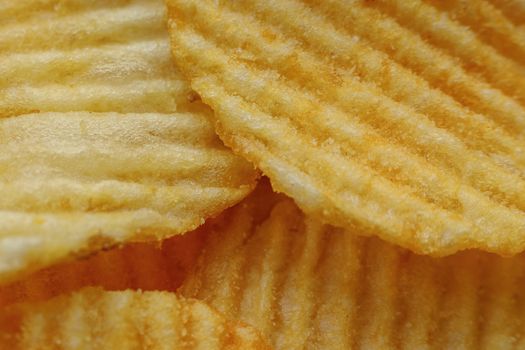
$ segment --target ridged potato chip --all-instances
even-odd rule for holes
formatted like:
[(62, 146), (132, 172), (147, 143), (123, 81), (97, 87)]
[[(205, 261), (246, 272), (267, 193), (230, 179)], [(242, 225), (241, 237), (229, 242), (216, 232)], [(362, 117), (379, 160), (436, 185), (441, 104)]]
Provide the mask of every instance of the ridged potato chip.
[(166, 11), (162, 0), (84, 0), (21, 0), (17, 1), (0, 0), (0, 72), (4, 78), (0, 83), (0, 116), (5, 117), (39, 111), (81, 111), (135, 113), (148, 112), (166, 114), (191, 109), (193, 104), (187, 100), (192, 91), (172, 63), (166, 26)]
[(183, 298), (168, 292), (150, 292), (130, 291), (110, 292), (95, 288), (88, 288), (72, 294), (61, 296), (48, 302), (39, 304), (23, 304), (0, 311), (0, 345), (5, 349), (192, 349), (269, 349), (258, 333), (252, 328), (236, 322), (229, 321), (202, 302)]
[[(517, 25), (494, 5), (484, 0), (473, 0), (460, 2), (455, 0), (432, 0), (428, 2), (438, 10), (445, 11), (449, 14), (449, 18), (463, 24), (473, 31), (480, 38), (492, 46), (497, 50), (523, 64), (525, 64), (525, 27), (521, 27)], [(525, 4), (521, 5), (525, 10)]]
[(0, 120), (0, 163), (3, 170), (0, 175), (0, 276), (5, 277), (25, 269), (46, 266), (72, 253), (81, 255), (127, 241), (157, 239), (176, 233), (182, 233), (201, 225), (204, 219), (235, 203), (248, 193), (251, 187), (249, 179), (253, 171), (251, 165), (232, 154), (220, 144), (206, 118), (189, 113), (168, 115), (73, 112), (59, 114), (51, 112), (19, 116)]
[[(215, 112), (217, 131), (227, 145), (254, 163), (270, 178), (275, 189), (292, 197), (304, 211), (329, 224), (380, 237), (417, 252), (441, 256), (472, 247), (507, 255), (525, 250), (525, 79), (523, 30), (491, 5), (471, 1), (465, 11), (476, 12), (478, 4), (484, 11), (476, 17), (464, 15), (449, 2), (410, 0), (347, 1), (331, 0), (319, 2), (306, 0), (238, 1), (233, 2), (168, 0), (173, 54), (178, 66), (190, 78), (192, 87)], [(493, 29), (486, 23), (498, 23)]]
[(0, 75), (0, 148), (0, 281), (4, 282), (70, 257), (87, 255), (94, 251), (131, 241), (156, 240), (192, 230), (206, 219), (237, 203), (253, 189), (257, 176), (252, 164), (232, 154), (217, 137), (210, 119), (213, 112), (201, 103), (172, 62), (165, 18), (166, 10), (162, 0), (109, 1), (47, 0), (6, 1), (0, 1)]
[(418, 255), (373, 237), (361, 237), (359, 232), (334, 228), (306, 215), (289, 199), (277, 197), (273, 208), (259, 208), (257, 197), (253, 197), (229, 211), (223, 222), (217, 224), (207, 237), (199, 262), (179, 291), (185, 296), (202, 300), (231, 319), (244, 321), (262, 332), (276, 349), (503, 349), (525, 348), (525, 255), (507, 258), (479, 251), (467, 251), (441, 258)]
[(152, 242), (130, 243), (122, 247), (96, 253), (88, 258), (65, 262), (45, 268), (15, 282), (0, 287), (0, 309), (10, 304), (21, 302), (29, 302), (44, 301), (58, 295), (75, 291), (87, 286), (99, 286), (107, 290), (124, 290), (128, 289), (174, 291), (179, 287), (188, 273), (195, 264), (203, 245), (203, 236), (206, 232), (209, 222), (196, 230), (185, 234), (172, 237), (161, 242)]
[(506, 16), (510, 19), (517, 25), (523, 26), (525, 23), (525, 3), (521, 0), (488, 0), (495, 6)]

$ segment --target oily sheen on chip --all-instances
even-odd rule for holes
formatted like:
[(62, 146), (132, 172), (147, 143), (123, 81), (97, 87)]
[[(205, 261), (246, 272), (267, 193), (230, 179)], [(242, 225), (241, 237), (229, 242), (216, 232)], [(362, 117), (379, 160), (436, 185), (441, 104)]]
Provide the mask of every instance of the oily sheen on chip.
[(61, 296), (45, 303), (35, 304), (23, 304), (3, 310), (0, 314), (0, 345), (6, 349), (159, 349), (269, 349), (255, 330), (237, 322), (229, 321), (202, 302), (183, 298), (168, 292), (150, 292), (130, 291), (109, 292), (96, 288), (88, 288), (72, 294)]
[(162, 0), (107, 1), (49, 0), (6, 1), (0, 1), (0, 129), (0, 281), (18, 278), (19, 274), (44, 267), (70, 256), (86, 255), (96, 250), (127, 242), (162, 238), (191, 230), (240, 200), (255, 186), (256, 174), (251, 164), (231, 153), (219, 140), (210, 121), (211, 110), (199, 102), (172, 62), (166, 25), (166, 11)]
[(321, 224), (318, 220), (303, 214), (293, 201), (278, 195), (267, 197), (254, 196), (235, 207), (208, 234), (198, 263), (180, 289), (182, 295), (204, 301), (230, 319), (243, 321), (262, 332), (276, 349), (518, 349), (525, 347), (525, 292), (522, 287), (525, 282), (525, 254), (507, 258), (479, 251), (462, 252), (452, 256), (439, 258), (418, 255), (373, 237), (362, 237), (358, 231), (348, 231)]
[[(324, 222), (382, 238), (421, 253), (445, 255), (467, 248), (478, 248), (507, 255), (521, 252), (525, 247), (525, 78), (522, 28), (494, 5), (481, 5), (486, 11), (475, 17), (464, 15), (449, 2), (385, 0), (373, 1), (236, 1), (232, 2), (168, 0), (173, 54), (177, 65), (191, 81), (192, 87), (215, 112), (216, 129), (226, 144), (258, 166), (271, 180), (275, 188), (291, 196), (304, 211)], [(477, 1), (465, 9), (475, 13)], [(498, 23), (493, 29), (488, 23)]]

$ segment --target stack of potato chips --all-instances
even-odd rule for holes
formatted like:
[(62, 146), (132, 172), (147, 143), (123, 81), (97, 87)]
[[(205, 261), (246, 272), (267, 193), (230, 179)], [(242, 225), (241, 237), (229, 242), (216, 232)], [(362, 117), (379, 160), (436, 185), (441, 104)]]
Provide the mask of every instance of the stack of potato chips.
[(515, 0), (0, 0), (0, 349), (525, 349), (525, 178), (525, 2)]

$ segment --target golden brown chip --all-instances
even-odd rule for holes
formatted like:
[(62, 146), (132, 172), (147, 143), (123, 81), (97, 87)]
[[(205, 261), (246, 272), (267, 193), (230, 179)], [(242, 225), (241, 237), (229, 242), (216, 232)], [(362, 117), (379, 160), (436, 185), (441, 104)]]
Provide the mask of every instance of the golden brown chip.
[[(476, 34), (480, 39), (494, 47), (499, 52), (510, 57), (525, 65), (525, 28), (518, 26), (510, 19), (498, 9), (498, 7), (485, 0), (471, 0), (467, 1), (447, 0), (431, 0), (427, 1), (438, 10), (445, 11), (448, 13), (450, 19), (466, 26)], [(525, 3), (521, 6), (525, 9)]]
[(19, 302), (29, 302), (42, 301), (58, 295), (71, 292), (87, 286), (99, 286), (107, 290), (119, 290), (132, 289), (174, 291), (179, 287), (190, 269), (194, 266), (203, 244), (203, 235), (206, 231), (209, 222), (195, 231), (167, 239), (161, 242), (130, 243), (122, 247), (98, 253), (88, 258), (59, 264), (41, 270), (13, 283), (0, 287), (0, 309), (7, 305)]
[[(467, 69), (482, 76), (492, 85), (523, 103), (525, 99), (525, 77), (524, 72), (525, 54), (523, 50), (523, 33), (521, 28), (514, 26), (511, 21), (506, 19), (504, 15), (499, 16), (497, 8), (486, 3), (479, 4), (478, 0), (469, 0), (467, 5), (460, 6), (456, 4), (451, 8), (447, 8), (448, 0), (441, 2), (436, 1), (414, 0), (403, 1), (397, 0), (380, 0), (375, 3), (374, 7), (392, 17), (403, 26), (417, 33), (437, 48), (458, 58)], [(430, 19), (439, 20), (440, 26), (431, 25), (426, 21)], [(496, 40), (490, 36), (498, 32), (502, 33)], [(504, 49), (505, 45), (513, 45), (510, 50)], [(509, 26), (505, 35), (505, 26)]]
[(131, 291), (109, 292), (95, 288), (88, 288), (73, 294), (62, 296), (45, 303), (37, 304), (22, 304), (0, 312), (0, 344), (3, 349), (195, 349), (268, 349), (264, 341), (254, 329), (239, 323), (229, 321), (202, 302), (183, 298), (168, 292), (149, 292)]
[(256, 164), (271, 180), (275, 188), (293, 197), (302, 209), (324, 222), (346, 228), (359, 227), (359, 232), (368, 235), (374, 234), (418, 252), (440, 255), (475, 247), (503, 254), (512, 254), (525, 250), (525, 71), (522, 62), (523, 32), (499, 13), (480, 14), (476, 21), (495, 20), (496, 16), (507, 25), (484, 31), (450, 19), (445, 3), (436, 7), (427, 2), (411, 0), (346, 1), (246, 0), (232, 2), (168, 0), (173, 53), (177, 64), (190, 79), (192, 86), (215, 111), (217, 130), (227, 145)]
[(508, 259), (477, 251), (467, 251), (443, 258), (421, 256), (372, 237), (360, 237), (358, 232), (333, 228), (303, 214), (291, 200), (280, 198), (266, 218), (261, 218), (256, 196), (230, 210), (224, 221), (216, 226), (208, 235), (198, 264), (179, 290), (183, 295), (204, 301), (230, 318), (246, 322), (262, 332), (276, 349), (350, 349), (354, 348), (377, 349), (492, 349), (523, 348), (525, 344), (525, 254)]
[(257, 176), (251, 164), (231, 153), (219, 140), (210, 121), (212, 112), (197, 99), (172, 62), (167, 31), (165, 27), (165, 6), (161, 0), (113, 1), (45, 0), (6, 1), (0, 1), (0, 220), (0, 281), (13, 279), (21, 273), (39, 269), (71, 256), (77, 256), (130, 241), (155, 240), (194, 229), (210, 217), (235, 204), (250, 192)]
[(521, 0), (488, 0), (493, 4), (498, 7), (498, 9), (503, 13), (516, 24), (521, 26), (525, 25), (525, 3)]

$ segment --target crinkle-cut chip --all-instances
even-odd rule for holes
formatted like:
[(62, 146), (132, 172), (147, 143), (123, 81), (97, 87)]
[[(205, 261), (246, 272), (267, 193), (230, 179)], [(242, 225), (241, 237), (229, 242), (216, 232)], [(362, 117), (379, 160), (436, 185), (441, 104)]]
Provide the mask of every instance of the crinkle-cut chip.
[(234, 155), (219, 140), (210, 121), (212, 111), (199, 100), (172, 61), (166, 23), (166, 9), (162, 0), (0, 0), (0, 171), (0, 281), (19, 277), (19, 273), (41, 268), (73, 255), (83, 255), (124, 242), (165, 237), (194, 229), (206, 219), (233, 205), (247, 195), (254, 186), (257, 175), (250, 163)]
[[(467, 5), (447, 7), (448, 0), (442, 2), (421, 0), (379, 0), (373, 7), (393, 18), (404, 27), (418, 33), (431, 44), (444, 52), (456, 57), (461, 65), (475, 74), (479, 74), (490, 83), (521, 102), (525, 102), (525, 55), (523, 48), (524, 33), (522, 28), (516, 25), (496, 8), (485, 1), (469, 0)], [(430, 25), (426, 20), (439, 18), (440, 22), (439, 26)]]
[(44, 303), (29, 303), (19, 305), (0, 311), (0, 345), (5, 349), (173, 349), (269, 349), (262, 337), (252, 328), (238, 322), (229, 321), (201, 301), (186, 299), (169, 292), (155, 292), (127, 291), (111, 292), (96, 288), (87, 288), (69, 295), (64, 295)]
[(503, 258), (493, 254), (471, 250), (440, 258), (418, 255), (373, 237), (363, 237), (355, 230), (344, 230), (325, 225), (301, 212), (291, 200), (280, 198), (266, 218), (261, 218), (256, 202), (245, 202), (229, 210), (222, 223), (209, 232), (199, 261), (179, 291), (182, 295), (204, 301), (231, 319), (241, 320), (261, 331), (276, 349), (500, 349), (523, 348), (525, 344), (525, 255)]
[(495, 6), (511, 20), (517, 25), (521, 26), (521, 27), (525, 26), (525, 3), (521, 0), (488, 0)]
[[(521, 27), (514, 24), (512, 20), (508, 18), (502, 13), (498, 7), (485, 0), (471, 0), (462, 2), (454, 0), (431, 0), (427, 2), (441, 11), (446, 11), (451, 19), (463, 24), (473, 31), (480, 39), (491, 45), (498, 51), (514, 59), (522, 64), (525, 64), (525, 27)], [(525, 3), (523, 7), (525, 10)]]
[(233, 154), (221, 144), (205, 116), (190, 113), (168, 114), (149, 113), (133, 114), (76, 112), (58, 113), (49, 112), (14, 117), (0, 120), (0, 279), (4, 280), (16, 276), (21, 272), (42, 268), (71, 256), (81, 256), (130, 241), (157, 240), (194, 229), (210, 217), (241, 200), (254, 187), (255, 175), (252, 165)]
[[(500, 13), (481, 13), (476, 19), (481, 26), (498, 17), (503, 24), (492, 29), (471, 28), (467, 23), (450, 19), (453, 13), (446, 5), (413, 0), (342, 1), (256, 0), (225, 1), (168, 0), (170, 33), (175, 61), (191, 81), (192, 87), (215, 112), (216, 128), (223, 141), (235, 151), (251, 161), (270, 178), (275, 189), (292, 197), (304, 211), (326, 223), (345, 228), (357, 227), (362, 235), (375, 235), (417, 252), (441, 256), (473, 247), (505, 255), (521, 252), (525, 247), (525, 69), (514, 55), (525, 56), (514, 48), (523, 47), (523, 31)], [(512, 31), (513, 36), (500, 40)]]
[(166, 28), (166, 10), (162, 0), (82, 0), (22, 0), (18, 1), (0, 0), (0, 74), (3, 78), (0, 82), (0, 118), (37, 111), (46, 111), (145, 112), (157, 112), (168, 113), (198, 108), (188, 99), (191, 89), (174, 66), (170, 52), (168, 34)]
[(58, 295), (75, 291), (87, 286), (99, 286), (107, 290), (122, 290), (129, 289), (174, 291), (179, 287), (189, 271), (194, 266), (202, 248), (203, 236), (209, 223), (207, 223), (196, 230), (182, 235), (178, 235), (159, 242), (130, 243), (118, 248), (107, 251), (99, 252), (88, 258), (64, 262), (38, 271), (22, 279), (12, 283), (0, 286), (0, 309), (14, 303), (44, 301)]

